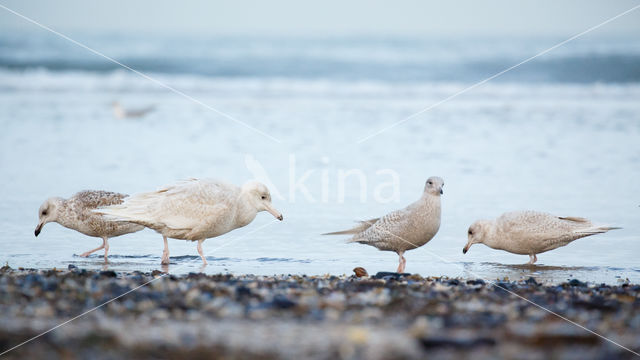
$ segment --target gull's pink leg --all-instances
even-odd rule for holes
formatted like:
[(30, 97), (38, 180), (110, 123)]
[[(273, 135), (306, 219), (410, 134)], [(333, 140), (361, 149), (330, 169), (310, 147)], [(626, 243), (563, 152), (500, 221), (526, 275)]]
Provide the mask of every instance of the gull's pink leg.
[(206, 239), (200, 239), (202, 240), (198, 240), (197, 250), (203, 261), (203, 265), (207, 265), (208, 263), (203, 253), (202, 246), (202, 242)]
[(164, 244), (164, 248), (161, 263), (163, 265), (168, 265), (170, 262), (169, 255), (169, 251), (167, 237), (165, 236), (163, 236)]
[(403, 256), (403, 253), (405, 252), (400, 252), (398, 253), (399, 257), (399, 265), (397, 269), (398, 274), (399, 273), (403, 273), (405, 270), (406, 260)]
[[(82, 257), (87, 257), (92, 253), (94, 252), (102, 249), (105, 248), (105, 244), (106, 245), (108, 249), (107, 240), (107, 238), (103, 238), (103, 244), (99, 247), (92, 250), (86, 252), (80, 255)], [(106, 253), (105, 256), (106, 258)]]
[(108, 256), (109, 246), (108, 239), (106, 236), (104, 239), (104, 245), (103, 243), (104, 249), (104, 258), (105, 262), (108, 262)]
[(531, 265), (533, 264), (537, 261), (537, 257), (536, 254), (532, 254), (528, 255), (530, 256), (530, 261), (527, 263)]

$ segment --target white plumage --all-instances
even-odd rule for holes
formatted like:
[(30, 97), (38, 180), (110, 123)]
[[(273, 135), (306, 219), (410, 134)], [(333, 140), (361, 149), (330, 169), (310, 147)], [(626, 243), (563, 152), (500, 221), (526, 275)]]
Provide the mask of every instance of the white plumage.
[(146, 226), (162, 234), (165, 245), (162, 260), (163, 265), (169, 263), (169, 254), (167, 238), (198, 241), (198, 251), (204, 263), (207, 263), (202, 251), (201, 244), (205, 239), (219, 236), (250, 223), (260, 211), (268, 211), (281, 221), (283, 216), (271, 206), (271, 196), (266, 186), (257, 182), (248, 182), (241, 187), (211, 179), (190, 179), (160, 188), (156, 191), (137, 194), (130, 197), (122, 204), (103, 208), (95, 211), (117, 220), (124, 220)]
[(463, 253), (467, 252), (472, 244), (481, 243), (495, 249), (503, 250), (517, 254), (530, 255), (529, 265), (537, 261), (536, 255), (568, 244), (573, 241), (588, 236), (603, 233), (618, 227), (602, 226), (595, 226), (590, 220), (579, 217), (561, 217), (546, 213), (534, 211), (518, 211), (506, 213), (494, 220), (478, 220), (468, 228), (468, 244), (463, 248)]
[(144, 108), (136, 109), (127, 109), (122, 106), (119, 102), (115, 101), (112, 104), (114, 116), (119, 119), (132, 118), (140, 118), (145, 116), (152, 111), (156, 108), (153, 106), (149, 106)]

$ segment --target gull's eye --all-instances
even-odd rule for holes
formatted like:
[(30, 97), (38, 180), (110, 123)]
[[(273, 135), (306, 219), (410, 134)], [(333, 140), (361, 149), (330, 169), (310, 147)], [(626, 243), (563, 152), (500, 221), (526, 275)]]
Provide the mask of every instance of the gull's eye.
[(264, 195), (262, 195), (261, 198), (262, 200), (266, 200), (268, 198)]
[(42, 215), (47, 215), (47, 211), (45, 209), (43, 212), (42, 210)]
[(470, 229), (469, 228), (468, 233), (469, 235), (473, 235), (473, 231)]
[(428, 181), (427, 184), (432, 185), (432, 181)]

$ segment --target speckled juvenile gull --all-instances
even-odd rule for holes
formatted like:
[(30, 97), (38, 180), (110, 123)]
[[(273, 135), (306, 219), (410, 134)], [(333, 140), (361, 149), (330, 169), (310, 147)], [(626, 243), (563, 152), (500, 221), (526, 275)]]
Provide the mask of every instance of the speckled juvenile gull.
[(427, 181), (421, 198), (403, 209), (397, 210), (382, 217), (360, 222), (359, 226), (348, 230), (329, 233), (323, 235), (333, 235), (354, 234), (348, 242), (356, 242), (373, 246), (384, 251), (395, 251), (399, 256), (399, 264), (397, 272), (401, 273), (405, 271), (406, 260), (403, 255), (405, 251), (417, 248), (429, 242), (436, 234), (440, 226), (441, 212), (441, 196), (444, 183), (440, 177), (430, 177)]
[(468, 242), (462, 253), (466, 253), (472, 244), (481, 243), (495, 249), (504, 250), (512, 253), (530, 256), (529, 264), (533, 264), (538, 260), (536, 255), (566, 245), (575, 240), (588, 236), (603, 233), (619, 227), (601, 226), (593, 225), (590, 220), (579, 217), (560, 217), (547, 213), (532, 211), (507, 212), (495, 220), (478, 220), (468, 228)]
[(142, 230), (144, 227), (130, 222), (114, 221), (106, 219), (101, 215), (91, 212), (96, 208), (110, 205), (121, 204), (127, 195), (113, 192), (88, 190), (79, 192), (68, 199), (57, 197), (48, 198), (39, 208), (39, 222), (35, 230), (35, 236), (39, 235), (44, 225), (50, 222), (56, 222), (65, 227), (72, 229), (89, 236), (103, 238), (103, 245), (80, 255), (84, 257), (103, 248), (106, 262), (109, 248), (108, 239), (114, 237)]
[(271, 196), (267, 187), (258, 182), (252, 181), (245, 184), (241, 187), (211, 179), (188, 179), (155, 191), (133, 195), (121, 204), (95, 210), (117, 220), (130, 221), (153, 229), (163, 235), (164, 245), (162, 264), (169, 264), (169, 252), (167, 238), (198, 241), (197, 249), (204, 264), (208, 264), (202, 250), (202, 242), (208, 238), (216, 237), (249, 224), (260, 211), (267, 211), (281, 221), (284, 217), (271, 205)]

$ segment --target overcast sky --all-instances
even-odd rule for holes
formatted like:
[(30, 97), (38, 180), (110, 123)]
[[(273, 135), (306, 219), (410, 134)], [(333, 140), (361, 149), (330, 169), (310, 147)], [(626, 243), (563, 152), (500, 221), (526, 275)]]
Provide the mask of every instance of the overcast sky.
[[(640, 1), (584, 1), (515, 1), (511, 0), (477, 1), (470, 0), (449, 2), (361, 0), (357, 1), (327, 0), (312, 2), (289, 0), (276, 0), (192, 1), (184, 2), (164, 0), (127, 1), (120, 0), (100, 1), (74, 0), (54, 1), (42, 0), (0, 0), (0, 4), (62, 32), (95, 31), (145, 32), (158, 33), (241, 34), (308, 35), (312, 36), (357, 35), (461, 36), (487, 35), (492, 36), (534, 36), (538, 35), (571, 36), (635, 6), (640, 5)], [(640, 36), (640, 9), (599, 28), (593, 35), (609, 35)], [(0, 31), (14, 31), (18, 29), (35, 29), (33, 25), (0, 7)]]

